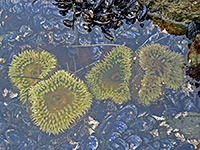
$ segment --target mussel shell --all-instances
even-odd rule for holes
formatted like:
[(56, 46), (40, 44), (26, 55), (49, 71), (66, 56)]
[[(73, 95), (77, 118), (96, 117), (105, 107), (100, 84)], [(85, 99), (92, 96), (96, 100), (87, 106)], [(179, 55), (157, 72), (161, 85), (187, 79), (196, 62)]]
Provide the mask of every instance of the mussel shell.
[(195, 150), (194, 146), (191, 144), (188, 143), (180, 145), (179, 146), (174, 149), (176, 150)]
[(139, 136), (135, 135), (132, 135), (128, 137), (127, 141), (130, 146), (131, 149), (135, 149), (139, 146), (141, 145), (142, 141), (142, 140)]
[(88, 32), (91, 32), (92, 30), (91, 26), (92, 25), (88, 24), (89, 25), (83, 24), (83, 28)]
[(107, 25), (103, 25), (105, 26), (101, 27), (103, 33), (106, 38), (112, 41), (113, 39), (114, 41), (114, 38), (110, 30), (109, 31), (109, 27)]
[(66, 16), (66, 13), (69, 11), (65, 9), (66, 10), (59, 10), (59, 12), (62, 16)]
[(132, 106), (129, 105), (125, 107), (121, 110), (120, 111), (117, 115), (116, 120), (122, 121), (126, 123), (129, 123), (135, 119), (138, 113), (138, 111), (136, 107), (137, 106), (132, 105)]
[(72, 3), (70, 2), (66, 3), (54, 3), (54, 5), (55, 5), (59, 8), (65, 9), (69, 9), (72, 8)]
[(200, 23), (198, 23), (194, 21), (190, 23), (189, 22), (188, 29), (186, 35), (190, 40), (194, 40), (197, 34), (200, 34)]
[(116, 138), (116, 139), (110, 141), (109, 139), (107, 144), (108, 146), (111, 150), (117, 150), (115, 149), (120, 150), (129, 150), (129, 146), (125, 141), (120, 138)]
[(63, 24), (68, 27), (72, 27), (73, 25), (73, 21), (71, 20), (63, 20)]
[(143, 21), (145, 18), (147, 14), (147, 9), (144, 5), (142, 8), (142, 9), (139, 10), (137, 14), (137, 18), (139, 21)]

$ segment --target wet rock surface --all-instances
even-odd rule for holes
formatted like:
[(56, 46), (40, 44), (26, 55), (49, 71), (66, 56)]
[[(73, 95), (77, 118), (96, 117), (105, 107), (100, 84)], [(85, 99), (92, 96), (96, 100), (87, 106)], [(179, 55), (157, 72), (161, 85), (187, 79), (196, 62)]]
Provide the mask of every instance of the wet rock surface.
[(180, 35), (186, 34), (188, 24), (193, 21), (200, 22), (200, 12), (198, 8), (200, 7), (200, 3), (199, 1), (181, 0), (172, 1), (168, 0), (160, 0), (162, 1), (150, 0), (144, 1), (142, 0), (141, 3), (148, 7), (149, 12), (148, 14), (151, 19), (153, 19), (154, 23), (159, 26), (162, 30), (165, 29), (171, 34)]

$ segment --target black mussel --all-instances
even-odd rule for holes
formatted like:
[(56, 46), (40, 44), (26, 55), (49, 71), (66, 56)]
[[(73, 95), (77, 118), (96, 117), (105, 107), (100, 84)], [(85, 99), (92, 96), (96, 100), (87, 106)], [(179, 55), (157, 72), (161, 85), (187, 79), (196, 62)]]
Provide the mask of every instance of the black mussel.
[(193, 145), (188, 143), (184, 143), (186, 144), (179, 145), (179, 146), (174, 149), (176, 150), (194, 150), (195, 149)]
[(52, 3), (55, 5), (59, 8), (65, 9), (69, 9), (72, 8), (72, 3), (70, 2), (65, 3), (67, 2), (63, 3)]
[(92, 24), (93, 20), (93, 19), (88, 17), (84, 15), (82, 18), (82, 21), (86, 24)]
[(114, 5), (117, 6), (121, 3), (121, 0), (112, 0), (114, 1)]
[(93, 6), (95, 4), (94, 0), (87, 0), (87, 3), (89, 6)]
[(136, 117), (138, 113), (138, 111), (135, 105), (129, 105), (120, 110), (116, 117), (116, 120), (121, 121), (127, 124), (128, 124), (133, 121)]
[(104, 35), (108, 40), (113, 41), (114, 39), (114, 38), (110, 33), (106, 32), (107, 33), (103, 33)]
[(63, 24), (68, 27), (72, 27), (73, 25), (73, 20), (63, 20)]
[(195, 66), (188, 66), (186, 69), (186, 75), (197, 81), (200, 81), (200, 65), (199, 64)]
[(115, 16), (112, 16), (111, 19), (112, 22), (115, 22), (123, 19), (123, 17), (119, 15)]
[(54, 0), (57, 2), (65, 2), (67, 0)]
[[(144, 147), (144, 145), (140, 147), (137, 148), (137, 150), (154, 150), (156, 149), (151, 146), (152, 145), (146, 144)], [(168, 150), (170, 150), (169, 148)]]
[(110, 16), (111, 21), (115, 22), (116, 21), (124, 19), (124, 18), (121, 14), (121, 12), (116, 11), (118, 10), (113, 10), (113, 12)]
[(135, 5), (136, 7), (137, 3), (135, 0), (130, 0), (126, 5), (125, 9), (127, 9), (131, 7), (133, 5)]
[(91, 10), (85, 10), (84, 12), (83, 10), (83, 15), (82, 20), (86, 22), (92, 22), (94, 15), (93, 11)]
[(87, 2), (83, 2), (82, 5), (82, 9), (87, 9), (89, 5), (88, 6)]
[[(101, 135), (104, 139), (110, 135), (109, 133), (112, 131), (112, 124), (114, 123), (115, 119), (115, 117), (111, 115), (107, 117), (106, 120), (103, 121), (100, 125), (97, 130), (97, 133), (100, 133), (100, 137)], [(117, 136), (118, 137), (121, 135), (118, 133)], [(116, 135), (115, 136), (116, 138)]]
[(136, 4), (136, 2), (134, 3), (128, 7), (126, 8), (125, 13), (128, 14), (135, 12), (138, 12), (140, 8), (138, 4), (138, 1)]
[(107, 25), (103, 25), (105, 26), (101, 27), (103, 33), (106, 38), (112, 41), (113, 39), (114, 41), (114, 36), (113, 38), (111, 31), (108, 29), (110, 29)]
[(181, 111), (178, 109), (178, 108), (170, 106), (165, 105), (166, 109), (165, 107), (166, 111), (165, 109), (162, 114), (165, 118), (172, 118), (179, 112)]
[(129, 145), (123, 140), (119, 138), (117, 138), (115, 139), (110, 141), (108, 140), (107, 144), (108, 142), (108, 146), (109, 150), (128, 150), (129, 149)]
[(91, 26), (90, 24), (86, 25), (87, 24), (83, 24), (83, 28), (88, 32), (91, 32), (92, 31)]
[(191, 40), (194, 40), (197, 34), (200, 34), (200, 23), (198, 23), (194, 21), (190, 23), (189, 23), (187, 32), (186, 36)]
[(116, 29), (115, 30), (121, 26), (122, 24), (123, 26), (123, 22), (119, 20), (117, 21), (112, 24), (112, 28)]
[(134, 12), (130, 12), (132, 13), (128, 13), (127, 15), (124, 15), (125, 19), (130, 20), (132, 20), (136, 19), (136, 14), (138, 13)]
[(184, 111), (191, 112), (198, 112), (198, 108), (195, 106), (194, 102), (191, 102), (193, 101), (189, 99), (185, 101), (184, 104)]
[(80, 16), (82, 13), (82, 11), (76, 11), (75, 14), (76, 17), (80, 17)]
[(38, 0), (33, 0), (32, 3), (33, 4)]
[(92, 51), (91, 56), (92, 60), (98, 60), (102, 54), (102, 52), (99, 47), (94, 47)]
[(82, 11), (83, 7), (82, 9), (82, 3), (78, 2), (74, 2), (73, 4), (75, 8), (76, 11)]
[(139, 21), (143, 21), (145, 18), (147, 14), (147, 10), (145, 6), (141, 7), (140, 8), (140, 9), (137, 14), (137, 18)]
[(142, 141), (142, 139), (137, 135), (133, 135), (129, 136), (129, 138), (127, 140), (128, 144), (130, 145), (130, 149), (135, 150), (133, 149), (137, 149), (137, 147), (141, 145)]
[(134, 18), (130, 20), (126, 20), (126, 24), (130, 25), (135, 23), (136, 22), (136, 18)]
[(108, 13), (103, 13), (95, 15), (94, 18), (96, 20), (100, 20), (98, 21), (104, 22), (110, 20), (110, 19), (112, 15), (111, 13), (107, 12)]
[(104, 25), (106, 25), (111, 21), (109, 20), (105, 22), (106, 21), (94, 20), (95, 25), (100, 25), (98, 26)]
[(93, 18), (94, 17), (94, 13), (93, 10), (86, 10), (84, 11), (85, 15), (87, 15), (88, 18)]
[(72, 3), (76, 6), (82, 7), (80, 6), (82, 6), (82, 2), (75, 1)]
[(59, 12), (62, 16), (66, 16), (66, 13), (69, 11), (65, 9), (66, 10), (59, 10)]
[(105, 3), (105, 0), (96, 0), (98, 1), (94, 4), (93, 9), (95, 12), (98, 12), (98, 10), (103, 3)]
[(114, 0), (114, 5), (118, 7), (115, 8), (119, 11), (125, 8), (127, 4), (128, 1), (126, 0), (116, 0), (115, 2)]
[(114, 2), (114, 0), (105, 0), (105, 8), (108, 10), (110, 10)]
[(129, 0), (121, 0), (119, 4), (118, 3), (118, 8), (117, 6), (118, 11), (124, 11), (126, 8), (128, 1)]

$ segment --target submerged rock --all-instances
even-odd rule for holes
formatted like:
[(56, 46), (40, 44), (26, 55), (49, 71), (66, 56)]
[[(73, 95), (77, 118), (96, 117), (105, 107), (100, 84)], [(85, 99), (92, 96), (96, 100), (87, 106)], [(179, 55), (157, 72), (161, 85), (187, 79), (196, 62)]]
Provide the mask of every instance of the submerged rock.
[(199, 128), (200, 124), (199, 125), (200, 121), (200, 113), (192, 112), (186, 112), (188, 113), (183, 113), (183, 114), (177, 117), (175, 117), (172, 119), (167, 120), (167, 122), (172, 128), (176, 128), (179, 129), (179, 130), (186, 138), (191, 139), (196, 139), (199, 143), (200, 141), (200, 126)]
[(189, 23), (193, 21), (200, 22), (200, 12), (199, 7), (200, 9), (200, 3), (199, 1), (179, 0), (173, 0), (175, 1), (167, 0), (162, 0), (158, 1), (154, 0), (141, 0), (141, 3), (148, 7), (149, 11), (148, 13), (148, 17), (154, 21), (154, 24), (158, 25), (162, 30), (165, 29), (171, 34), (180, 35), (186, 34), (187, 28)]

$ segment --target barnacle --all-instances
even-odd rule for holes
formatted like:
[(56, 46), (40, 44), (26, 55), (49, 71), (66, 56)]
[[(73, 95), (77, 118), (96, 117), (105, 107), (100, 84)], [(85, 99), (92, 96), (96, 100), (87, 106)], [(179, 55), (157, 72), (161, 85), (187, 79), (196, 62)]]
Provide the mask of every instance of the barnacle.
[(122, 46), (114, 48), (105, 56), (105, 57), (103, 61), (99, 63), (96, 63), (94, 67), (92, 69), (86, 76), (87, 82), (90, 87), (90, 89), (97, 99), (101, 100), (104, 99), (112, 99), (115, 103), (120, 104), (130, 99), (129, 82), (129, 81), (131, 74), (131, 51), (129, 48)]
[(88, 92), (87, 88), (82, 81), (74, 77), (70, 74), (62, 70), (58, 70), (54, 75), (52, 75), (49, 79), (41, 81), (30, 89), (30, 98), (32, 102), (31, 110), (32, 112), (32, 117), (35, 124), (40, 127), (41, 130), (47, 133), (52, 134), (58, 134), (59, 132), (63, 132), (66, 128), (70, 128), (73, 123), (75, 123), (76, 119), (81, 117), (90, 108), (92, 100), (92, 95)]
[(27, 99), (27, 93), (32, 85), (36, 84), (38, 81), (43, 79), (48, 76), (48, 75), (52, 70), (56, 68), (57, 62), (56, 58), (51, 54), (48, 52), (41, 50), (43, 51), (32, 50), (28, 50), (18, 54), (12, 61), (9, 68), (8, 75), (9, 76), (11, 81), (20, 91), (20, 100), (25, 103)]

